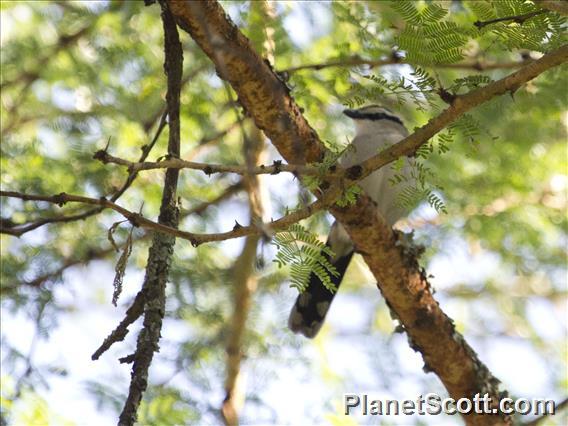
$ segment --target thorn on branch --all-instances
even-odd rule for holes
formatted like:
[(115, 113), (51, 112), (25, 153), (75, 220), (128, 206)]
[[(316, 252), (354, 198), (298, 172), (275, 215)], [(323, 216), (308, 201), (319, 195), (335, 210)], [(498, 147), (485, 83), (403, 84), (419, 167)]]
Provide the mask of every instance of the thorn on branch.
[(235, 224), (233, 228), (233, 231), (235, 231), (242, 228), (244, 226), (240, 225), (235, 219)]
[(213, 174), (213, 169), (209, 166), (207, 166), (203, 168), (203, 172), (208, 176), (212, 176), (210, 175)]
[(450, 105), (454, 104), (453, 103), (457, 97), (458, 96), (441, 87), (437, 92), (441, 99), (445, 102)]
[(274, 170), (271, 174), (275, 175), (280, 173), (281, 171), (282, 161), (280, 160), (274, 160), (272, 166), (273, 164)]
[(119, 358), (119, 362), (122, 364), (129, 364), (134, 362), (135, 358), (135, 354), (131, 354), (124, 357)]
[(127, 216), (128, 221), (132, 224), (133, 227), (140, 227), (140, 218), (143, 217), (141, 214), (136, 213), (132, 213)]
[(107, 164), (109, 161), (109, 156), (107, 152), (106, 148), (103, 150), (99, 150), (94, 153), (93, 158), (94, 159), (100, 161), (104, 164)]
[(363, 169), (360, 165), (355, 165), (346, 169), (345, 174), (346, 178), (350, 180), (356, 180), (362, 175)]
[(61, 192), (61, 193), (54, 196), (54, 203), (60, 207), (64, 207), (62, 206), (65, 205), (67, 201), (67, 195), (65, 192)]

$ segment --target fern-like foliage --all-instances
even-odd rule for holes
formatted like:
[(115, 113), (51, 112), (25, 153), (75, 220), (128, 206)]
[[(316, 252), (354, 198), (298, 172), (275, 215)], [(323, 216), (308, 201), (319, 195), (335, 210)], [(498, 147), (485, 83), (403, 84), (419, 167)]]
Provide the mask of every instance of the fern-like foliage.
[[(340, 156), (348, 149), (352, 149), (352, 145), (348, 145), (344, 150), (334, 150), (330, 143), (325, 144), (328, 149), (325, 154), (323, 161), (319, 163), (313, 163), (309, 165), (319, 168), (317, 174), (305, 176), (303, 182), (306, 188), (312, 192), (318, 189), (322, 182), (322, 180), (328, 172), (330, 168), (336, 164)], [(336, 203), (339, 207), (346, 207), (355, 203), (359, 194), (362, 192), (361, 188), (357, 185), (353, 185), (344, 189), (342, 194)]]
[(342, 195), (336, 202), (339, 207), (347, 207), (351, 205), (355, 204), (359, 195), (361, 194), (362, 190), (359, 185), (353, 185), (346, 189), (345, 189)]
[(404, 174), (400, 173), (405, 162), (410, 160), (401, 157), (390, 166), (396, 172), (389, 182), (392, 185), (405, 185), (400, 191), (395, 202), (399, 206), (407, 210), (411, 209), (419, 202), (423, 200), (427, 200), (431, 207), (435, 209), (438, 213), (447, 213), (447, 209), (445, 203), (435, 191), (442, 188), (434, 186), (430, 183), (434, 176), (432, 170), (426, 165), (425, 160), (434, 150), (433, 144), (427, 143), (420, 148), (416, 153), (416, 158), (409, 162), (411, 169), (410, 173), (411, 181)]
[(437, 3), (429, 3), (420, 11), (416, 1), (397, 1), (391, 3), (392, 8), (399, 13), (406, 22), (406, 26), (396, 39), (399, 49), (406, 51), (406, 60), (411, 63), (422, 65), (459, 62), (463, 57), (462, 50), (472, 31), (461, 27), (453, 22), (443, 21), (449, 11)]
[[(493, 23), (478, 29), (475, 37), (492, 36), (502, 46), (509, 50), (520, 49), (527, 49), (542, 52), (546, 52), (559, 47), (567, 42), (566, 29), (566, 18), (556, 13), (548, 12), (535, 15), (527, 19), (519, 20), (512, 19)], [(478, 21), (484, 22), (506, 17), (517, 17), (540, 11), (538, 5), (531, 2), (516, 0), (482, 1), (477, 0), (470, 0), (462, 3), (471, 11)]]
[(336, 269), (325, 256), (334, 256), (332, 250), (318, 239), (315, 235), (311, 233), (300, 224), (293, 224), (285, 231), (277, 233), (274, 238), (273, 243), (277, 248), (278, 251), (274, 260), (280, 269), (285, 266), (290, 266), (290, 280), (291, 286), (297, 288), (299, 292), (303, 292), (307, 288), (309, 277), (312, 272), (318, 277), (326, 288), (332, 292), (336, 292), (336, 288), (331, 280), (331, 276), (337, 276), (338, 273)]
[(386, 97), (393, 97), (399, 105), (403, 105), (410, 101), (417, 110), (426, 111), (426, 106), (435, 107), (435, 101), (436, 81), (423, 68), (417, 68), (411, 75), (412, 79), (401, 76), (393, 80), (389, 80), (382, 76), (373, 74), (360, 76), (371, 84), (364, 84), (356, 83), (352, 85), (348, 94), (344, 100), (344, 104), (351, 108), (360, 106), (366, 103), (382, 103)]

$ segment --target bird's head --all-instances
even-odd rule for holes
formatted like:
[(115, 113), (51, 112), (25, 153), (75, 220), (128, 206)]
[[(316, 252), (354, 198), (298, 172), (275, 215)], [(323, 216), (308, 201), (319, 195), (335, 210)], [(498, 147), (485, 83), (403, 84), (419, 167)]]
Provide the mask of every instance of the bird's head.
[(387, 108), (379, 105), (369, 105), (355, 109), (345, 109), (342, 113), (354, 120), (356, 125), (358, 134), (371, 132), (372, 133), (388, 128), (399, 129), (402, 127), (406, 133), (402, 119)]

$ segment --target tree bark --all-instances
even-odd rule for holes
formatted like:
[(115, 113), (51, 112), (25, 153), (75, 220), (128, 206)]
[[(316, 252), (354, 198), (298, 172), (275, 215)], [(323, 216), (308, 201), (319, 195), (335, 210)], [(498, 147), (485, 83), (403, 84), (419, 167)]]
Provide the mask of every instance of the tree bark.
[[(413, 348), (421, 352), (425, 363), (425, 369), (435, 372), (453, 398), (472, 398), (476, 394), (489, 394), (494, 404), (500, 399), (498, 381), (478, 358), (476, 354), (456, 330), (452, 320), (445, 315), (432, 295), (430, 286), (412, 251), (377, 213), (375, 205), (367, 196), (360, 196), (355, 205), (345, 208), (334, 207), (330, 210), (337, 220), (344, 225), (358, 251), (362, 255), (379, 283), (379, 288), (388, 304), (405, 328)], [(301, 110), (290, 95), (290, 91), (267, 62), (256, 53), (248, 40), (239, 30), (216, 1), (180, 2), (169, 0), (170, 7), (180, 27), (187, 31), (214, 63), (220, 77), (228, 81), (237, 93), (241, 104), (289, 163), (302, 164), (321, 160), (325, 150), (317, 135), (301, 114)], [(521, 69), (514, 78), (500, 85), (480, 89), (468, 97), (458, 97), (450, 108), (405, 140), (402, 145), (393, 147), (391, 161), (402, 155), (410, 155), (432, 136), (470, 109), (500, 94), (518, 89), (520, 85), (549, 68), (565, 61), (568, 55), (568, 48), (564, 47)], [(503, 415), (489, 415), (473, 414), (464, 417), (467, 424), (478, 425), (510, 424), (510, 418)]]

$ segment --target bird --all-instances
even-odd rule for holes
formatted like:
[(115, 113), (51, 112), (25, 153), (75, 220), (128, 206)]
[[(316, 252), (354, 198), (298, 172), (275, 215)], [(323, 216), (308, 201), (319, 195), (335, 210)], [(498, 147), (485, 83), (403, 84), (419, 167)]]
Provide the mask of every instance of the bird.
[[(320, 253), (336, 268), (337, 275), (330, 274), (330, 278), (335, 287), (335, 292), (329, 291), (313, 271), (309, 277), (307, 287), (298, 296), (289, 316), (288, 325), (292, 332), (302, 334), (308, 338), (314, 338), (320, 330), (354, 253), (354, 247), (344, 227), (336, 221), (331, 227), (326, 243), (333, 253), (333, 257), (324, 252)], [(355, 125), (356, 134), (349, 148), (344, 151), (339, 160), (340, 166), (349, 167), (360, 163), (408, 136), (408, 132), (401, 118), (384, 106), (376, 105), (368, 105), (357, 109), (344, 109), (343, 114), (352, 119)], [(401, 170), (395, 170), (387, 165), (375, 171), (358, 183), (361, 188), (376, 204), (377, 209), (391, 227), (409, 212), (397, 202), (397, 197), (402, 189), (402, 184), (392, 184), (391, 179), (396, 175), (402, 175), (403, 179), (411, 183), (413, 179), (409, 162), (405, 161)]]

